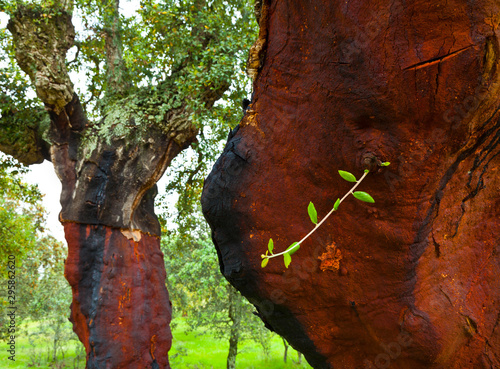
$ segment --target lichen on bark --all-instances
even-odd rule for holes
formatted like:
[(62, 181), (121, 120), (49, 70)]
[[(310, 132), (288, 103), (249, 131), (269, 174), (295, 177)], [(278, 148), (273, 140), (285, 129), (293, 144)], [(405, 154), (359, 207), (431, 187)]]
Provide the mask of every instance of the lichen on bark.
[(198, 130), (191, 120), (192, 109), (173, 92), (169, 83), (165, 82), (154, 88), (144, 87), (124, 98), (115, 100), (110, 100), (105, 104), (102, 120), (86, 130), (80, 149), (83, 156), (88, 157), (101, 141), (110, 144), (114, 141), (126, 139), (128, 147), (150, 140), (152, 132), (165, 134), (182, 148), (187, 147), (196, 137)]
[(72, 100), (74, 92), (66, 67), (66, 51), (73, 46), (75, 31), (71, 21), (71, 15), (63, 11), (59, 11), (50, 17), (38, 10), (25, 7), (19, 7), (15, 15), (11, 17), (7, 26), (13, 37), (17, 61), (22, 70), (28, 74), (36, 89), (37, 96), (47, 105), (51, 107), (56, 113), (60, 113), (67, 104)]

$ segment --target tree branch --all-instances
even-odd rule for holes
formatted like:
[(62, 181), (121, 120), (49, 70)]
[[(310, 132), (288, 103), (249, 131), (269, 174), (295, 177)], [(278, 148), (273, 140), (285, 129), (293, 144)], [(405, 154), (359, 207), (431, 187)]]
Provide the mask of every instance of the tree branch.
[[(19, 66), (28, 75), (36, 90), (37, 95), (45, 105), (45, 109), (49, 114), (50, 118), (43, 127), (36, 121), (31, 127), (27, 123), (34, 120), (29, 115), (29, 110), (21, 111), (16, 114), (1, 113), (6, 122), (10, 116), (16, 123), (16, 127), (25, 133), (25, 140), (19, 141), (13, 136), (6, 139), (1, 149), (5, 152), (12, 153), (15, 157), (28, 164), (40, 162), (45, 158), (58, 161), (59, 167), (64, 167), (67, 173), (57, 173), (62, 177), (68, 178), (75, 175), (71, 173), (79, 144), (80, 134), (86, 127), (86, 118), (79, 100), (75, 93), (66, 68), (66, 51), (73, 46), (75, 33), (70, 14), (72, 2), (63, 0), (55, 2), (52, 8), (47, 9), (19, 5), (15, 13), (11, 15), (8, 25), (8, 30), (12, 33), (16, 59)], [(18, 116), (26, 116), (26, 123), (20, 121)], [(46, 9), (52, 13), (49, 18), (45, 13)], [(41, 137), (50, 137), (50, 144)], [(39, 134), (48, 131), (48, 136)], [(52, 146), (49, 155), (49, 144)], [(3, 130), (7, 129), (4, 125)]]
[(2, 111), (0, 122), (0, 151), (12, 156), (25, 165), (40, 163), (45, 159), (50, 160), (49, 149), (50, 144), (43, 140), (44, 132), (48, 129), (50, 122), (47, 113), (42, 106), (38, 108), (32, 108), (19, 111), (12, 109), (8, 111)]
[(107, 95), (124, 95), (126, 91), (130, 88), (130, 84), (127, 78), (127, 73), (123, 58), (123, 54), (122, 31), (119, 10), (119, 0), (106, 0), (101, 8), (101, 14), (105, 24), (104, 28), (105, 40), (106, 62), (107, 69), (106, 74), (107, 87), (106, 89)]
[(74, 59), (70, 61), (66, 64), (68, 66), (73, 63), (75, 63), (78, 59), (81, 49), (81, 43), (79, 42), (74, 42), (74, 46), (78, 47), (77, 48), (77, 49)]
[[(73, 44), (75, 33), (70, 14), (63, 11), (51, 17), (44, 17), (40, 10), (20, 6), (10, 19), (7, 28), (12, 33), (17, 63), (24, 72), (28, 74), (35, 87), (37, 95), (46, 105), (49, 110), (53, 110), (57, 114), (61, 113), (66, 105), (73, 99), (74, 90), (67, 71), (65, 60), (67, 51)], [(55, 37), (47, 37), (49, 35)]]
[[(100, 75), (100, 59), (96, 56), (92, 54), (88, 56), (94, 63), (96, 67), (95, 70), (95, 75), (88, 89), (90, 93), (90, 98), (82, 102), (83, 107), (84, 111), (87, 111), (87, 105), (92, 101), (95, 99), (99, 99), (102, 93), (102, 89), (103, 88), (99, 89), (96, 87), (97, 83), (96, 82), (98, 78)], [(93, 93), (95, 92), (99, 92), (97, 94)]]

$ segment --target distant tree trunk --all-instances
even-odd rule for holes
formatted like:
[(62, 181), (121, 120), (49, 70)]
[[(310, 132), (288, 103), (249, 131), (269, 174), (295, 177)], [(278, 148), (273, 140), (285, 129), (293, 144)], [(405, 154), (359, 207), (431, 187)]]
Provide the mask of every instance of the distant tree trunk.
[(284, 355), (283, 360), (284, 358), (284, 363), (288, 362), (287, 361), (287, 357), (288, 351), (289, 346), (286, 340), (284, 339), (286, 338), (282, 338), (284, 346)]
[[(498, 36), (499, 1), (398, 0), (302, 1), (262, 1), (261, 32), (250, 59), (256, 76), (252, 102), (206, 181), (202, 199), (204, 213), (211, 226), (224, 276), (256, 306), (263, 320), (304, 355), (315, 368), (483, 369), (500, 368), (500, 198), (497, 193), (500, 187), (500, 46)], [(338, 169), (349, 171), (359, 178), (366, 168), (371, 172), (359, 188), (375, 197), (375, 205), (359, 202), (351, 196), (326, 223), (293, 254), (290, 268), (285, 268), (283, 258), (270, 260), (266, 268), (261, 268), (261, 254), (266, 252), (269, 238), (273, 238), (275, 252), (284, 251), (292, 242), (300, 240), (312, 227), (306, 208), (312, 200), (321, 219), (351, 186), (338, 175)], [(380, 160), (392, 162), (385, 170), (377, 165)]]
[(241, 297), (237, 291), (230, 284), (227, 287), (229, 302), (229, 306), (228, 317), (232, 323), (230, 328), (229, 347), (228, 355), (227, 360), (227, 369), (235, 369), (236, 365), (236, 359), (238, 352), (238, 344), (240, 335), (241, 315)]

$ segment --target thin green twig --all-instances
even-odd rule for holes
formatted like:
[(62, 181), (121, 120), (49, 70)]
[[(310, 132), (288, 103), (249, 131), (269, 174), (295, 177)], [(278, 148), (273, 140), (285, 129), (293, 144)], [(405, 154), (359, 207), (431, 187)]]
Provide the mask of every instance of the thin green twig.
[[(306, 240), (321, 226), (336, 209), (333, 207), (330, 211), (315, 227), (298, 242), (296, 244), (282, 252), (276, 254), (266, 255), (261, 255), (263, 259), (265, 258), (270, 259), (292, 252), (296, 249)], [(339, 205), (356, 189), (363, 180), (368, 175), (369, 171), (366, 169), (363, 175), (345, 195), (340, 200)]]
[[(372, 203), (374, 202), (373, 198), (365, 192), (361, 191), (354, 192), (354, 191), (366, 177), (370, 173), (367, 168), (360, 179), (356, 180), (355, 176), (348, 172), (343, 171), (339, 171), (339, 174), (346, 180), (350, 182), (356, 182), (353, 186), (341, 199), (337, 199), (333, 207), (327, 215), (318, 223), (316, 210), (312, 202), (309, 204), (308, 211), (311, 220), (315, 225), (313, 229), (298, 242), (296, 242), (291, 245), (284, 251), (275, 254), (273, 253), (274, 243), (272, 239), (269, 240), (268, 249), (265, 254), (261, 254), (262, 260), (262, 267), (264, 268), (270, 259), (283, 255), (284, 259), (285, 267), (288, 268), (288, 266), (291, 262), (291, 255), (300, 248), (300, 245), (308, 238), (338, 209), (340, 204), (351, 194), (356, 198), (360, 200)], [(391, 164), (389, 162), (379, 163), (379, 166), (387, 166)]]
[[(296, 249), (310, 236), (327, 220), (334, 211), (336, 211), (335, 207), (330, 210), (330, 211), (320, 222), (316, 224), (314, 228), (305, 236), (298, 242), (295, 245), (284, 251), (276, 254), (268, 255), (262, 255), (265, 257), (270, 259), (276, 257), (283, 255), (283, 254), (292, 252)], [(363, 175), (347, 193), (340, 199), (339, 205), (354, 191), (368, 174), (370, 171), (366, 170)]]

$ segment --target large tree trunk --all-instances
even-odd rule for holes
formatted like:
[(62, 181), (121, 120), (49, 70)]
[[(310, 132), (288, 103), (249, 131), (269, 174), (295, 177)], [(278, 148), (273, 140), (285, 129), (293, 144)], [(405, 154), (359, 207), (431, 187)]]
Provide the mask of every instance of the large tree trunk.
[[(267, 325), (286, 338), (316, 368), (500, 368), (500, 229), (499, 166), (500, 162), (499, 63), (498, 20), (500, 5), (492, 0), (470, 2), (444, 0), (422, 1), (378, 0), (324, 1), (266, 1), (262, 13), (261, 36), (249, 60), (258, 63), (252, 103), (205, 183), (202, 205), (212, 229), (223, 275), (256, 306)], [(260, 255), (266, 251), (268, 238), (274, 238), (275, 251), (281, 251), (312, 229), (306, 209), (309, 201), (313, 201), (321, 219), (350, 185), (337, 175), (339, 168), (360, 175), (367, 166), (372, 172), (360, 186), (377, 200), (372, 206), (350, 198), (295, 254), (288, 270), (279, 259), (274, 259), (262, 270)], [(393, 162), (387, 169), (377, 169), (376, 160)]]
[[(171, 160), (182, 149), (175, 141), (159, 131), (151, 130), (150, 137), (139, 144), (130, 145), (124, 140), (115, 140), (109, 144), (100, 142), (90, 154), (80, 147), (80, 155), (74, 156), (79, 148), (73, 147), (72, 140), (52, 146), (51, 155), (54, 166), (63, 186), (61, 198), (62, 210), (60, 217), (64, 227), (69, 250), (65, 273), (74, 293), (70, 317), (75, 331), (87, 350), (87, 368), (131, 368), (136, 367), (169, 368), (168, 355), (172, 338), (169, 326), (171, 318), (171, 306), (165, 284), (165, 273), (163, 255), (160, 249), (160, 226), (154, 213), (153, 204), (156, 193), (156, 183)], [(57, 123), (62, 116), (53, 114), (52, 120)], [(63, 127), (56, 132), (64, 132)]]
[[(153, 207), (156, 184), (173, 158), (195, 140), (197, 132), (189, 120), (186, 105), (181, 105), (165, 113), (161, 126), (150, 125), (146, 127), (134, 124), (135, 115), (125, 108), (130, 102), (126, 98), (109, 107), (102, 123), (110, 125), (109, 131), (91, 136), (88, 131), (100, 128), (89, 126), (78, 97), (74, 93), (65, 68), (65, 54), (73, 41), (74, 33), (70, 15), (64, 12), (40, 23), (40, 15), (35, 11), (23, 8), (9, 21), (9, 29), (13, 34), (18, 64), (29, 75), (50, 116), (51, 124), (50, 132), (51, 142), (49, 157), (62, 184), (60, 219), (64, 226), (69, 252), (64, 273), (74, 292), (70, 318), (75, 331), (86, 348), (88, 369), (169, 368), (168, 354), (172, 339), (169, 323), (171, 319), (171, 305), (165, 283), (166, 274), (160, 244), (160, 226)], [(129, 136), (114, 134), (114, 126), (130, 124)], [(164, 82), (165, 95), (174, 94)], [(148, 100), (137, 103), (147, 109)], [(217, 94), (212, 91), (213, 103)], [(133, 99), (140, 99), (140, 93)]]
[[(65, 107), (65, 114), (50, 113), (55, 128), (53, 136), (59, 138), (51, 149), (51, 159), (63, 185), (61, 197), (62, 211), (59, 218), (64, 225), (69, 251), (65, 273), (74, 293), (70, 316), (75, 330), (87, 350), (87, 368), (131, 368), (136, 367), (169, 368), (168, 355), (172, 338), (169, 326), (171, 318), (171, 305), (165, 285), (165, 273), (163, 255), (160, 249), (160, 227), (153, 208), (157, 182), (174, 156), (183, 148), (170, 135), (151, 129), (148, 138), (137, 144), (131, 144), (122, 139), (116, 139), (109, 143), (101, 142), (89, 153), (76, 137), (79, 125), (78, 102), (76, 98)], [(193, 141), (196, 133), (193, 129), (186, 137)], [(72, 125), (64, 123), (68, 116)]]

